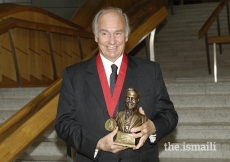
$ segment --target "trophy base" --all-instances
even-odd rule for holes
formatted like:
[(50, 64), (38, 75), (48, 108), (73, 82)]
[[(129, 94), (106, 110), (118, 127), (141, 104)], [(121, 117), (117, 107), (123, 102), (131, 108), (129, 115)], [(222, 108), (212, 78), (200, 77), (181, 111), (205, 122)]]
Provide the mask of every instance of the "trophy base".
[(114, 142), (115, 145), (118, 145), (127, 147), (134, 148), (135, 146), (135, 138), (130, 136), (128, 133), (123, 133), (125, 132), (118, 131), (116, 136), (116, 140)]

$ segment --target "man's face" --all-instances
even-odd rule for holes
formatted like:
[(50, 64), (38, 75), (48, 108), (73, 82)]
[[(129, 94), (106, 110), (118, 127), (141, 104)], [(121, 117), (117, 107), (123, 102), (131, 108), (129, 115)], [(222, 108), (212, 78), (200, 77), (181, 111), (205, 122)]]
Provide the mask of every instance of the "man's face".
[(139, 101), (139, 99), (137, 95), (134, 91), (128, 91), (126, 94), (126, 99), (125, 103), (127, 108), (131, 109), (136, 108), (137, 105)]
[(114, 62), (124, 53), (125, 45), (125, 44), (128, 39), (125, 35), (125, 21), (122, 15), (114, 10), (108, 10), (103, 13), (100, 17), (98, 21), (98, 38), (95, 37), (95, 41), (98, 42), (99, 50), (102, 55), (106, 58), (112, 62)]

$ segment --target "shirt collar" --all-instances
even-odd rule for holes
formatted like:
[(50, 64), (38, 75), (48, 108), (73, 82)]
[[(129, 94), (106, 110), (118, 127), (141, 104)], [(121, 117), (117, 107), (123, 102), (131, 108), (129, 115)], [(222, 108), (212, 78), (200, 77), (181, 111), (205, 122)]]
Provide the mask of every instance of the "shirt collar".
[(122, 54), (115, 62), (112, 62), (107, 59), (101, 54), (100, 55), (105, 69), (111, 69), (111, 65), (114, 64), (118, 67), (117, 73), (119, 73), (120, 68), (123, 56)]

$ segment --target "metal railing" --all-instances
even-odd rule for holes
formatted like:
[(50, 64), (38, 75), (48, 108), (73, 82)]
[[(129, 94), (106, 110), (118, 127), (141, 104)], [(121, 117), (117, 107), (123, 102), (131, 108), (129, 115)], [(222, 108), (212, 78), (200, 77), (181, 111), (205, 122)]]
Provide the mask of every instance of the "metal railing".
[[(206, 52), (208, 68), (208, 73), (211, 74), (211, 67), (209, 49), (209, 40), (208, 31), (209, 29), (212, 25), (215, 20), (217, 21), (217, 32), (220, 40), (222, 38), (220, 28), (220, 24), (219, 15), (225, 6), (226, 6), (227, 14), (228, 28), (229, 36), (230, 34), (230, 24), (229, 7), (229, 0), (221, 0), (219, 4), (210, 16), (199, 31), (198, 35), (199, 39), (203, 38), (205, 35), (205, 42)], [(221, 40), (220, 42), (216, 42), (212, 45), (214, 45), (214, 81), (217, 82), (217, 74), (216, 57), (216, 43), (220, 44), (219, 45), (219, 52), (222, 53), (222, 49)]]

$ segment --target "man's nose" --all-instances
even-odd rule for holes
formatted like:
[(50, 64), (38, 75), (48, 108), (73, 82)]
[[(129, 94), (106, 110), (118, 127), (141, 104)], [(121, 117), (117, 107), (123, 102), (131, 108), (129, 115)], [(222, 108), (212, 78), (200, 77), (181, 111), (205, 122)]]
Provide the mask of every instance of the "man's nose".
[(111, 44), (115, 44), (116, 40), (115, 36), (112, 34), (111, 33), (109, 40), (110, 45)]

